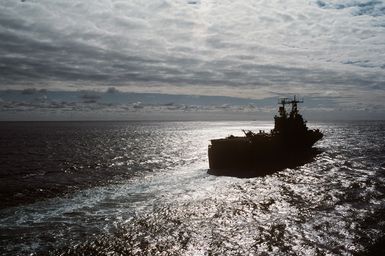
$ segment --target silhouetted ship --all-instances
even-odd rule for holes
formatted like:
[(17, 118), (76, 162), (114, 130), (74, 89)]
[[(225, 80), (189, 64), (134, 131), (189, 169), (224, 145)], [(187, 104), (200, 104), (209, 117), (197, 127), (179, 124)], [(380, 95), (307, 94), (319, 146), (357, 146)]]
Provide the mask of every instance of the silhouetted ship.
[[(216, 175), (225, 175), (241, 177), (251, 177), (264, 175), (281, 169), (298, 166), (307, 162), (313, 158), (317, 152), (312, 146), (324, 136), (318, 129), (314, 130), (308, 129), (304, 120), (301, 114), (299, 114), (297, 104), (304, 102), (297, 100), (295, 96), (294, 99), (290, 100), (286, 98), (280, 100), (279, 114), (274, 117), (275, 123), (274, 129), (269, 133), (262, 131), (255, 133), (251, 131), (243, 131), (246, 136), (238, 137), (231, 135), (226, 138), (211, 140), (211, 144), (208, 148), (209, 166), (210, 168), (209, 173)], [(291, 110), (289, 115), (284, 107), (291, 103)]]

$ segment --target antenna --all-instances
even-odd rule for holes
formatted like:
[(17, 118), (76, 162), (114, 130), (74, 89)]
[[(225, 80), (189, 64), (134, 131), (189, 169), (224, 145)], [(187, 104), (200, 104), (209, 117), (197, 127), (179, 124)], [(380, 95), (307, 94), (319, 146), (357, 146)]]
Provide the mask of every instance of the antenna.
[(304, 102), (302, 98), (302, 100), (297, 100), (296, 94), (295, 96), (294, 94), (294, 99), (291, 101), (287, 103), (289, 103), (293, 104), (302, 103)]
[(279, 98), (278, 103), (278, 104), (282, 104), (283, 106), (283, 108), (286, 104), (290, 104), (290, 102), (288, 98)]

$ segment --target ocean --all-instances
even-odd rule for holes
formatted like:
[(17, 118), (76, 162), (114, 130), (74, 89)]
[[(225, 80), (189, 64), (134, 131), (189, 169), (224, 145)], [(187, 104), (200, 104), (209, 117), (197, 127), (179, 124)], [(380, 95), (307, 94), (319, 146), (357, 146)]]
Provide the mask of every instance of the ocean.
[(385, 206), (385, 121), (320, 122), (307, 124), (312, 128), (320, 128), (325, 137), (315, 145), (320, 152), (312, 161), (296, 168), (288, 168), (264, 177), (242, 178), (209, 175), (208, 170), (207, 147), (210, 139), (242, 134), (242, 129), (270, 131), (273, 122), (253, 121), (249, 122), (0, 122), (0, 254), (5, 255), (375, 255), (384, 252)]

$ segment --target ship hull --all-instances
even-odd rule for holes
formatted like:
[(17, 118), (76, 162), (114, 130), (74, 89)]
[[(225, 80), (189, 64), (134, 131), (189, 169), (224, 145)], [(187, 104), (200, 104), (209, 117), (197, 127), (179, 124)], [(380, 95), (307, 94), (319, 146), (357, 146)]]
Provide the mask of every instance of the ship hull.
[(303, 164), (312, 160), (318, 151), (312, 148), (313, 144), (323, 137), (320, 132), (310, 130), (304, 136), (288, 136), (258, 135), (251, 137), (236, 137), (214, 140), (213, 139), (208, 149), (209, 165), (210, 169), (208, 173), (216, 175), (223, 175), (241, 177), (247, 177), (262, 176), (280, 170), (287, 168), (292, 168)]

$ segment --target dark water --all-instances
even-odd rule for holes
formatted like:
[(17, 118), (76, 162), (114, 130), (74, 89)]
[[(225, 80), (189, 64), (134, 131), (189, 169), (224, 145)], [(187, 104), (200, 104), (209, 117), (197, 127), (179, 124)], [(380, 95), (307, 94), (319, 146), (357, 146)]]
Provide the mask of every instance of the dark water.
[(286, 169), (268, 176), (246, 179), (207, 175), (207, 147), (209, 139), (242, 133), (240, 129), (269, 130), (272, 124), (267, 122), (78, 122), (56, 123), (0, 123), (0, 194), (1, 198), (0, 221), (0, 251), (5, 255), (26, 254), (77, 255), (154, 255), (158, 253), (178, 255), (348, 255), (371, 254), (381, 249), (385, 228), (385, 122), (313, 123), (313, 127), (321, 128), (326, 137), (315, 145), (323, 151), (312, 162), (293, 169)]

